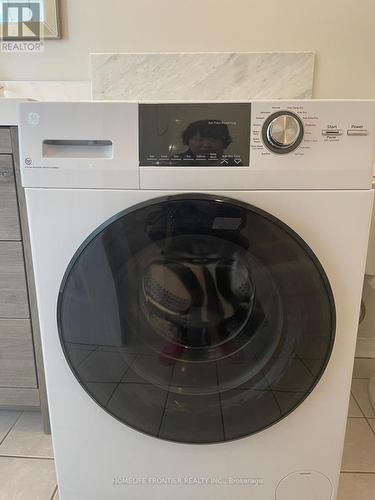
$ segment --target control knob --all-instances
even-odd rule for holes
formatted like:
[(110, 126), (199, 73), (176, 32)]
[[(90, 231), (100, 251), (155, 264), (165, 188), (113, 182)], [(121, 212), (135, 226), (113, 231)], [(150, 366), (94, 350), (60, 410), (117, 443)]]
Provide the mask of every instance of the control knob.
[(269, 116), (263, 125), (262, 134), (263, 141), (266, 147), (274, 153), (283, 154), (291, 152), (297, 148), (303, 139), (304, 131), (302, 121), (296, 114), (286, 111), (280, 111)]

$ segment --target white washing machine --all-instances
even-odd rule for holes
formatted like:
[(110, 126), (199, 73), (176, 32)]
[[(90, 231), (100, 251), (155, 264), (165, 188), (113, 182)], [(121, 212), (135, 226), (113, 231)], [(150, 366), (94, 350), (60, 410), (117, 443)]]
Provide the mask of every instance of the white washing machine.
[(21, 167), (26, 194), (60, 498), (64, 500), (191, 500), (229, 500), (334, 500), (337, 491), (373, 196), (371, 177), (374, 122), (372, 103), (355, 101), (269, 101), (265, 102), (154, 102), (28, 103), (20, 105)]

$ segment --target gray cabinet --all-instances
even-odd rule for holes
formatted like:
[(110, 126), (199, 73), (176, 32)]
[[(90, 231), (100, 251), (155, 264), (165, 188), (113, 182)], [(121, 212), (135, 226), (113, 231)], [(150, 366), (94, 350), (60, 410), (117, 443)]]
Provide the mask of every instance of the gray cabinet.
[(13, 163), (13, 156), (6, 154), (0, 154), (0, 240), (21, 240), (20, 226), (18, 209), (14, 174)]
[(0, 127), (0, 154), (12, 153), (12, 146), (11, 141), (10, 128), (6, 127)]
[(49, 430), (48, 412), (44, 376), (34, 284), (24, 196), (20, 180), (17, 129), (13, 127), (0, 127), (0, 408), (26, 408), (41, 407), (44, 419), (45, 429)]
[(23, 256), (23, 247), (21, 241), (0, 241), (0, 318), (30, 318), (26, 283), (25, 268)]
[(31, 326), (30, 321), (25, 319), (0, 319), (0, 380), (3, 387), (28, 388), (37, 388), (37, 383), (33, 345)]

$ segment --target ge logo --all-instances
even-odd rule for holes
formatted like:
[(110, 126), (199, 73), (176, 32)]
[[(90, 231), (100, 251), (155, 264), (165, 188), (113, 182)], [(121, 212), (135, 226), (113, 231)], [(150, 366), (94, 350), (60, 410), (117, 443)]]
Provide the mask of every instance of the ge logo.
[(40, 120), (40, 116), (38, 113), (34, 112), (30, 112), (28, 116), (28, 123), (31, 125), (35, 126), (39, 125)]
[(28, 166), (32, 164), (32, 162), (31, 158), (27, 157), (26, 159), (25, 157), (25, 164)]

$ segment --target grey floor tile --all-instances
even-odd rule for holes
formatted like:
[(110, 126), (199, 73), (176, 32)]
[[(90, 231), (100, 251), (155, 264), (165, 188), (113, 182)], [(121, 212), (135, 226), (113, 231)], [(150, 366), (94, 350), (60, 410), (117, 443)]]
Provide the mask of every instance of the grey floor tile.
[(0, 411), (0, 443), (1, 443), (10, 429), (15, 423), (19, 417), (21, 413), (22, 412), (12, 411)]
[(369, 418), (375, 418), (375, 412), (372, 406), (369, 398), (368, 387), (369, 379), (353, 379), (352, 384), (352, 393), (356, 401), (360, 407), (364, 415)]
[(358, 405), (354, 399), (353, 396), (350, 396), (349, 409), (348, 413), (348, 417), (363, 417), (363, 415)]
[(356, 358), (354, 362), (353, 377), (355, 379), (359, 378), (366, 379), (370, 378), (371, 376), (375, 375), (375, 359), (373, 358), (371, 359), (367, 358)]
[(342, 471), (351, 472), (375, 472), (375, 436), (365, 418), (349, 418), (347, 424), (343, 457), (341, 469)]
[(53, 460), (45, 460), (4, 457), (0, 457), (0, 469), (1, 485), (0, 496), (1, 500), (50, 500), (56, 486), (56, 480)]
[(41, 416), (39, 412), (24, 412), (16, 424), (0, 446), (0, 455), (31, 457), (53, 458), (53, 454), (51, 436), (44, 434)]
[(362, 474), (346, 473), (342, 473), (340, 477), (339, 487), (337, 500), (372, 500), (375, 496), (375, 474)]

